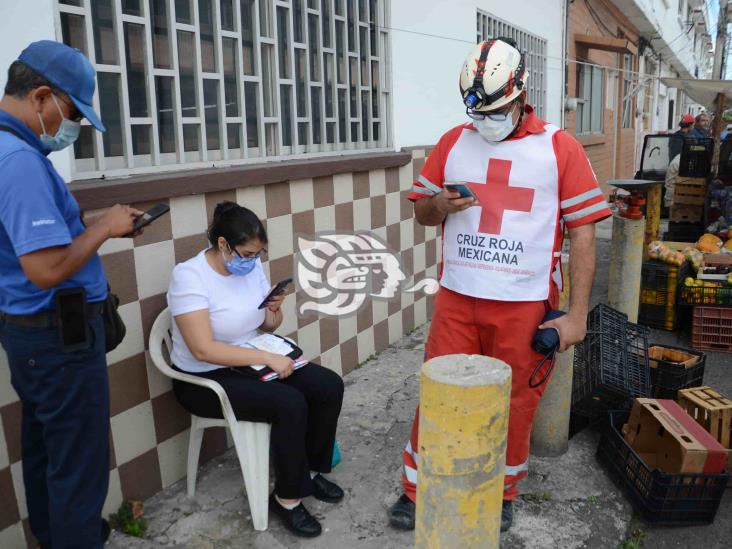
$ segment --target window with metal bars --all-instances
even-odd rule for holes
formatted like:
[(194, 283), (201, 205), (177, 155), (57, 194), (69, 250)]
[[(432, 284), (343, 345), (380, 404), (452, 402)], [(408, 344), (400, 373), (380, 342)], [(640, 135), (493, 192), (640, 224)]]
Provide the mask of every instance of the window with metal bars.
[(74, 179), (81, 179), (193, 167), (221, 165), (389, 147), (389, 60), (388, 0), (56, 0), (57, 14), (62, 41), (85, 52), (97, 71), (97, 93), (94, 100), (108, 131), (100, 135), (86, 123), (74, 148)]
[(520, 51), (524, 53), (529, 74), (527, 85), (527, 102), (535, 108), (537, 115), (541, 118), (545, 117), (546, 101), (547, 69), (547, 40), (528, 32), (482, 10), (477, 10), (477, 42), (499, 37), (509, 37), (515, 40)]

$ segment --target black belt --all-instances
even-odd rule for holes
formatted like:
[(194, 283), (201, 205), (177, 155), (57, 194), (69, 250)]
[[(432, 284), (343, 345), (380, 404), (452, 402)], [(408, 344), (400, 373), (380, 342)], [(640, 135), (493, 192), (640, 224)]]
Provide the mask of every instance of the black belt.
[[(14, 315), (0, 312), (0, 318), (11, 325), (35, 328), (48, 328), (57, 327), (58, 321), (55, 311), (45, 311), (29, 315)], [(104, 301), (100, 302), (86, 303), (86, 312), (87, 318), (91, 318), (97, 315), (101, 314), (104, 305)]]

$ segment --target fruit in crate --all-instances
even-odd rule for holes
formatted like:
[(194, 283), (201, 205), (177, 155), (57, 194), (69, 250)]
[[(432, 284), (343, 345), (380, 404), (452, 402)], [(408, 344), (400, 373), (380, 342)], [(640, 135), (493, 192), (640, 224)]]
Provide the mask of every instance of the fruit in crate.
[(698, 271), (702, 263), (704, 258), (703, 253), (692, 247), (690, 247), (683, 250), (683, 254), (690, 263), (694, 271)]
[(694, 279), (691, 277), (686, 277), (684, 280), (684, 285), (688, 287), (691, 287), (695, 285), (695, 279)]
[(707, 233), (700, 237), (696, 244), (696, 247), (699, 251), (707, 253), (719, 253), (723, 243), (721, 239), (713, 234)]
[(648, 246), (648, 255), (650, 259), (658, 260), (671, 265), (680, 266), (686, 261), (685, 255), (681, 252), (675, 251), (659, 241), (653, 241)]
[(726, 253), (732, 253), (732, 238), (728, 239), (728, 241), (727, 239), (722, 248), (722, 251)]

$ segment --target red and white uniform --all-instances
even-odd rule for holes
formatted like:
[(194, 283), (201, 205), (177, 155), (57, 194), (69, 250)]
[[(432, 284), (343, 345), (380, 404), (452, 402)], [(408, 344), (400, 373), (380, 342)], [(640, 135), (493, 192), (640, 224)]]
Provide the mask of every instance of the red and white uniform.
[[(562, 282), (560, 258), (565, 227), (574, 228), (606, 218), (611, 214), (582, 146), (566, 132), (539, 119), (527, 105), (521, 125), (510, 139), (493, 143), (484, 140), (470, 124), (461, 125), (445, 133), (430, 154), (408, 198), (413, 201), (440, 193), (444, 183), (466, 183), (478, 198), (479, 205), (448, 216), (442, 226), (443, 254), (440, 283), (426, 349), (426, 359), (448, 354), (482, 354), (504, 360), (513, 370), (509, 421), (504, 499), (513, 499), (519, 494), (515, 484), (528, 473), (529, 440), (533, 416), (546, 384), (536, 388), (529, 388), (529, 377), (541, 356), (531, 349), (530, 342), (547, 309), (556, 307)], [(403, 483), (408, 496), (415, 501), (418, 455), (418, 412), (412, 427), (412, 436), (404, 452)]]

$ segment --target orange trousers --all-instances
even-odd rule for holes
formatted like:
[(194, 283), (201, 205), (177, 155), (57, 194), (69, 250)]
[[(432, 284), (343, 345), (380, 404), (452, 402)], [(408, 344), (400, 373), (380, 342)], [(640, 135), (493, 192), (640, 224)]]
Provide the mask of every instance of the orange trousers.
[[(536, 388), (529, 387), (529, 379), (535, 367), (543, 357), (531, 349), (531, 341), (547, 310), (546, 302), (506, 302), (481, 299), (463, 295), (441, 287), (435, 298), (433, 317), (426, 346), (425, 359), (452, 354), (478, 354), (497, 358), (508, 364), (512, 370), (512, 380), (504, 486), (504, 500), (512, 500), (519, 494), (517, 483), (528, 474), (529, 443), (533, 417), (547, 382)], [(419, 413), (417, 409), (411, 432), (411, 437), (403, 453), (403, 472), (402, 479), (405, 493), (412, 501), (416, 501), (416, 488), (419, 453), (418, 437)], [(539, 380), (548, 364), (542, 367)]]

